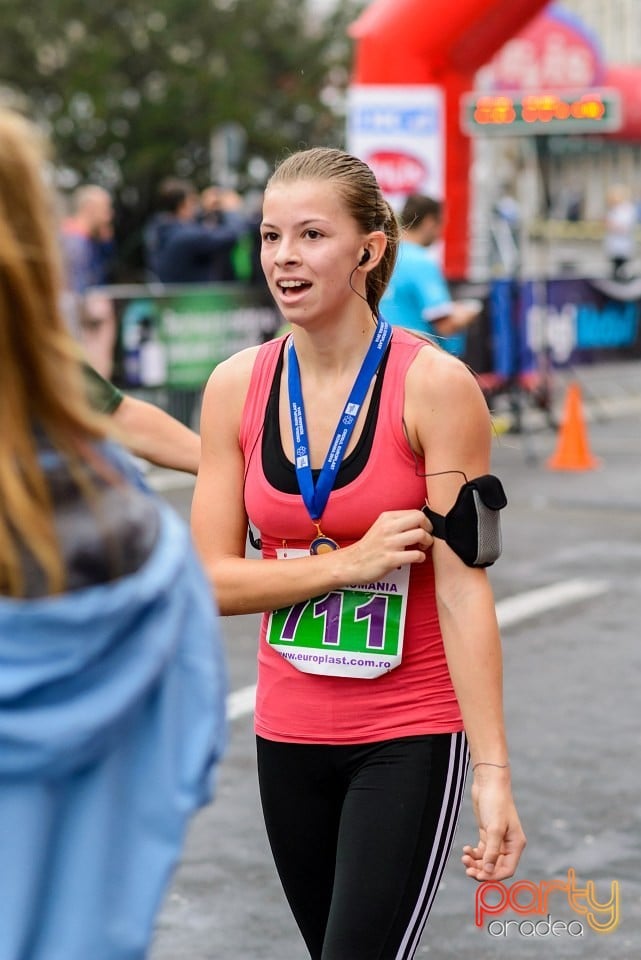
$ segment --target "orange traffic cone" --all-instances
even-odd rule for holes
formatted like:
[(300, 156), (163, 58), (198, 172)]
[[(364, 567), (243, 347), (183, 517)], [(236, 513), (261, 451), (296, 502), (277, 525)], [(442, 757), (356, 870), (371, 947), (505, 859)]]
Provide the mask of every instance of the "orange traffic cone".
[(601, 460), (591, 454), (582, 408), (581, 392), (578, 383), (571, 383), (567, 389), (562, 420), (559, 430), (556, 450), (546, 463), (547, 468), (554, 470), (581, 471), (596, 469), (601, 465)]

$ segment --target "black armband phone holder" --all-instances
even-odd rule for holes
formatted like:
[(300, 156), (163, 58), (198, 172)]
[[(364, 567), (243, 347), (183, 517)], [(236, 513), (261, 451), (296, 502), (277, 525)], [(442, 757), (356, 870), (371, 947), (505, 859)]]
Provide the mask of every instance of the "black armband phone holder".
[(492, 565), (500, 556), (502, 547), (499, 511), (506, 506), (507, 500), (501, 481), (494, 475), (484, 475), (463, 483), (454, 505), (446, 515), (438, 514), (427, 505), (421, 509), (433, 525), (433, 536), (444, 540), (466, 565), (473, 567), (486, 567)]

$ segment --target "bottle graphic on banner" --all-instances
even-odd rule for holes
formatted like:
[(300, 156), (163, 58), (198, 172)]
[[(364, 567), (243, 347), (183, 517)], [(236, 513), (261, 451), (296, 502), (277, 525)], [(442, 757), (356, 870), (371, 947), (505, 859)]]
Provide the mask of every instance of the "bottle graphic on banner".
[(126, 386), (161, 386), (166, 382), (167, 370), (166, 348), (159, 337), (159, 317), (157, 308), (151, 299), (132, 300), (124, 309), (121, 319), (121, 340), (123, 351), (123, 369)]
[(140, 382), (142, 386), (161, 386), (167, 381), (167, 354), (165, 345), (160, 341), (157, 328), (152, 317), (145, 315), (140, 322), (139, 369)]

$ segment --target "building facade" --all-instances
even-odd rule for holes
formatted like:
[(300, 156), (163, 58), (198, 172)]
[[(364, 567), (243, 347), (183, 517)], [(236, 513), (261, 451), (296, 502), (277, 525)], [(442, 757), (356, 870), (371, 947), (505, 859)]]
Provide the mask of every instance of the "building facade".
[[(547, 275), (570, 272), (598, 275), (608, 268), (601, 246), (608, 188), (615, 184), (625, 184), (641, 210), (641, 137), (623, 138), (609, 134), (581, 135), (556, 134), (547, 136), (477, 137), (474, 143), (474, 161), (471, 173), (473, 186), (471, 278), (475, 279), (518, 272)], [(641, 87), (641, 0), (566, 0), (550, 8), (572, 18), (600, 54), (603, 64), (609, 67), (640, 68), (639, 83)], [(519, 237), (520, 256), (515, 258), (509, 247), (510, 237), (497, 212), (506, 196), (520, 211)], [(478, 73), (478, 89), (483, 89), (488, 82), (485, 70)]]

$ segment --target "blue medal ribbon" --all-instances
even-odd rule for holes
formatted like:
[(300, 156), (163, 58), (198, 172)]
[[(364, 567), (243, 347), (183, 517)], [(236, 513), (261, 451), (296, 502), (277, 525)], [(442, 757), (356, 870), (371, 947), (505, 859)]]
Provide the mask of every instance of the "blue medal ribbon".
[(303, 402), (299, 366), (292, 338), (288, 350), (288, 385), (291, 423), (294, 448), (294, 461), (298, 485), (306, 508), (313, 522), (317, 527), (327, 503), (345, 452), (372, 379), (377, 371), (391, 338), (392, 328), (387, 321), (380, 319), (373, 337), (340, 418), (316, 483), (314, 483), (310, 462), (308, 438)]

